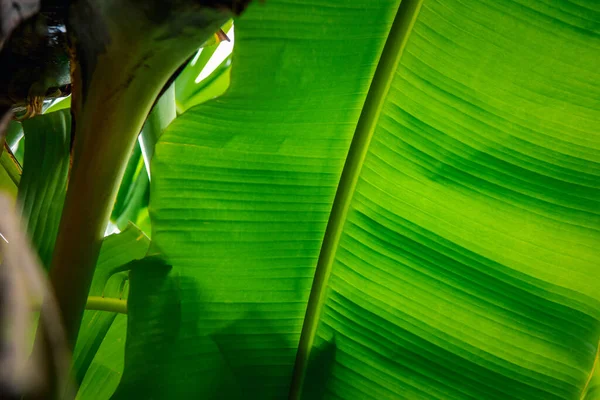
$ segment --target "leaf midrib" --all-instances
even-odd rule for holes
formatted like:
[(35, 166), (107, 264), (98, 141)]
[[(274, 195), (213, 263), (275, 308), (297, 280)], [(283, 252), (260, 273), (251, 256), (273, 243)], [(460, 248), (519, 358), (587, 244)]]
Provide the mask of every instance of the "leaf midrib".
[(587, 395), (589, 389), (590, 383), (591, 382), (597, 367), (600, 363), (600, 342), (599, 340), (598, 346), (596, 350), (596, 354), (592, 366), (580, 395), (580, 399), (578, 400), (584, 400)]
[(335, 197), (325, 233), (310, 294), (298, 348), (289, 395), (289, 399), (299, 399), (301, 394), (310, 355), (322, 309), (326, 298), (326, 289), (348, 212), (363, 164), (374, 132), (405, 47), (421, 7), (423, 0), (403, 0), (399, 6), (383, 50), (354, 133)]

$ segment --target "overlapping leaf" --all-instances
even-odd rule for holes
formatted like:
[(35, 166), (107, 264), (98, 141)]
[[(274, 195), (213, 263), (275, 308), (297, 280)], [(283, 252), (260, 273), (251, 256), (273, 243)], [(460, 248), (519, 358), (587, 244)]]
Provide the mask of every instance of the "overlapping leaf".
[(17, 193), (17, 183), (13, 174), (14, 166), (11, 164), (14, 164), (6, 149), (6, 138), (11, 115), (7, 114), (0, 117), (0, 191), (5, 192), (15, 197)]
[(18, 185), (20, 181), (21, 173), (19, 166), (6, 147), (0, 153), (0, 189), (8, 193), (13, 197), (16, 198), (18, 189)]
[(130, 222), (136, 222), (138, 215), (143, 208), (148, 206), (149, 194), (149, 178), (142, 155), (142, 151), (139, 143), (136, 144), (127, 165), (111, 215), (111, 222), (119, 229), (125, 229)]
[[(74, 374), (77, 384), (81, 385), (78, 399), (93, 399), (108, 398), (114, 391), (120, 380), (123, 367), (123, 357), (126, 333), (126, 316), (103, 310), (86, 310), (80, 330), (79, 337), (74, 354)], [(122, 271), (124, 266), (133, 261), (144, 257), (148, 249), (150, 241), (140, 230), (130, 224), (123, 232), (108, 237), (104, 240), (90, 291), (90, 296), (118, 299), (127, 299), (128, 271)]]
[[(193, 106), (222, 95), (228, 87), (230, 82), (230, 73), (231, 55), (224, 60), (202, 81), (198, 81), (200, 75), (216, 52), (221, 43), (214, 43), (202, 47), (183, 70), (176, 80), (175, 85), (177, 112), (182, 113)], [(233, 21), (229, 21), (221, 28), (225, 33), (229, 32), (233, 24)]]

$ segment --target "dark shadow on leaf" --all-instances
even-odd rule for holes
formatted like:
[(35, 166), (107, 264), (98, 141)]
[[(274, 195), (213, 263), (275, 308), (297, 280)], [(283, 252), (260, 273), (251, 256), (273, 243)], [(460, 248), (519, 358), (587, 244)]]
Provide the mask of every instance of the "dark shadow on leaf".
[(124, 374), (112, 400), (138, 398), (151, 399), (242, 398), (242, 394), (233, 377), (231, 369), (213, 340), (200, 329), (199, 313), (189, 308), (183, 310), (183, 306), (188, 307), (195, 304), (202, 304), (194, 280), (182, 276), (179, 272), (164, 263), (157, 257), (150, 257), (152, 265), (132, 269), (130, 276), (129, 315)]
[[(147, 264), (142, 267), (138, 265), (130, 270), (130, 295), (128, 301), (128, 324), (125, 354), (125, 366), (122, 380), (112, 399), (131, 398), (132, 393), (139, 393), (140, 389), (148, 388), (152, 389), (156, 380), (160, 378), (160, 366), (168, 361), (172, 346), (176, 343), (179, 332), (181, 317), (181, 305), (176, 276), (171, 274), (172, 268), (157, 258), (147, 258), (139, 262)], [(140, 368), (143, 364), (147, 368)]]
[(315, 400), (321, 400), (326, 398), (326, 393), (329, 381), (332, 375), (332, 371), (335, 364), (336, 354), (337, 348), (334, 336), (330, 341), (324, 342), (320, 345), (312, 349), (304, 384), (302, 395), (302, 399)]
[(245, 310), (230, 316), (231, 309), (214, 302), (209, 292), (204, 292), (198, 280), (187, 275), (185, 269), (172, 268), (156, 257), (148, 257), (132, 269), (130, 274), (129, 315), (124, 374), (112, 400), (136, 398), (153, 399), (245, 399), (249, 398), (272, 399), (287, 398), (298, 344), (279, 333), (288, 322), (257, 309), (260, 305), (244, 304)]
[(282, 399), (287, 398), (293, 370), (293, 363), (298, 343), (290, 343), (280, 335), (265, 313), (251, 309), (243, 314), (240, 318), (211, 335), (238, 383), (244, 396), (239, 398)]

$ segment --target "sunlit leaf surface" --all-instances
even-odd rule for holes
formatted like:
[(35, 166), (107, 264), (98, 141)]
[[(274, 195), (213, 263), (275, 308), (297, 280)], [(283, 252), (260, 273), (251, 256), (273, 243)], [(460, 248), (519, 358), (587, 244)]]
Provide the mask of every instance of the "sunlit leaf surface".
[(172, 123), (158, 142), (152, 164), (150, 212), (153, 240), (150, 253), (161, 253), (165, 260), (146, 258), (145, 267), (132, 271), (124, 374), (114, 399), (151, 398), (342, 399), (581, 399), (598, 397), (598, 379), (593, 376), (600, 336), (600, 135), (600, 8), (595, 0), (472, 0), (349, 0), (273, 1), (253, 5), (236, 24), (230, 88), (224, 96), (192, 108)]

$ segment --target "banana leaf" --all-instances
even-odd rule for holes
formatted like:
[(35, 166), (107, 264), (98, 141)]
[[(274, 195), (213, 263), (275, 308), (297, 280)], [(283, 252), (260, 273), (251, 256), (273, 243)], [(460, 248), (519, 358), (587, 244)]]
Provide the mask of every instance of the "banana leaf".
[(581, 399), (594, 397), (600, 333), (600, 135), (600, 9), (594, 0), (475, 0), (350, 0), (272, 1), (255, 5), (237, 22), (230, 88), (224, 96), (192, 108), (174, 121), (159, 140), (153, 160), (150, 211), (153, 227), (151, 252), (161, 252), (170, 268), (156, 274), (132, 274), (124, 375), (115, 398), (138, 398), (477, 399)]

